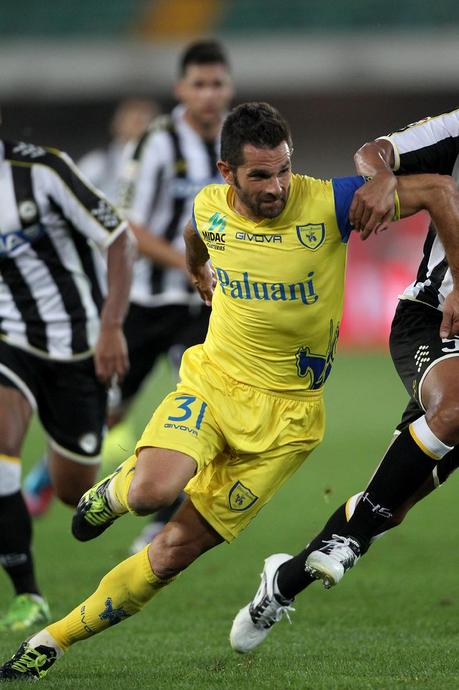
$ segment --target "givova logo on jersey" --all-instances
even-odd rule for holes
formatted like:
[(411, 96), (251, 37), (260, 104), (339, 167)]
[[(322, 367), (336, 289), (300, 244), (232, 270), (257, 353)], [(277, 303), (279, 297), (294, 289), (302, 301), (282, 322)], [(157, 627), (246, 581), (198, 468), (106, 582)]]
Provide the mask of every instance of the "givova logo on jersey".
[(309, 390), (321, 388), (329, 376), (334, 361), (339, 333), (339, 323), (335, 328), (332, 320), (330, 320), (329, 331), (329, 340), (326, 353), (323, 355), (312, 353), (309, 346), (300, 346), (296, 353), (296, 363), (298, 376), (302, 378), (306, 379), (306, 388)]

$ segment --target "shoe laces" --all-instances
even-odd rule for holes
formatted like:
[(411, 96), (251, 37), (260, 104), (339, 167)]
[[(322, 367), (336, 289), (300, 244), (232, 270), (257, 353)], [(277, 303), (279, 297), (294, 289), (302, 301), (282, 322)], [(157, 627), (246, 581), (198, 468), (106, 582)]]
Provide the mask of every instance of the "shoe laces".
[(291, 624), (290, 612), (294, 612), (295, 608), (291, 606), (293, 600), (283, 604), (279, 602), (275, 596), (266, 595), (259, 604), (250, 608), (250, 613), (252, 620), (257, 627), (269, 628), (284, 617), (288, 620), (289, 624)]
[(360, 556), (360, 545), (356, 540), (350, 537), (346, 537), (332, 533), (332, 538), (329, 540), (324, 540), (324, 545), (320, 550), (341, 563), (345, 569), (351, 568)]
[(107, 483), (97, 489), (94, 495), (90, 497), (85, 501), (84, 508), (86, 509), (84, 517), (86, 521), (92, 525), (97, 525), (104, 524), (109, 520), (113, 520), (115, 516), (108, 503), (105, 493)]
[(31, 670), (36, 672), (39, 677), (45, 672), (42, 669), (48, 661), (48, 655), (40, 652), (28, 646), (20, 656), (12, 661), (11, 668), (21, 673), (25, 673)]

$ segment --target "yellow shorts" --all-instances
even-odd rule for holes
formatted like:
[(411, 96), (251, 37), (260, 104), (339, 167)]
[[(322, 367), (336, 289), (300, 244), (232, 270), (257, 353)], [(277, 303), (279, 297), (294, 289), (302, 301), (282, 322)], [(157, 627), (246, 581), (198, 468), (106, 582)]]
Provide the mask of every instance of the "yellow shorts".
[(240, 383), (229, 377), (209, 360), (203, 350), (202, 344), (186, 350), (180, 372), (181, 381), (174, 392), (166, 396), (153, 415), (136, 447), (137, 451), (143, 447), (160, 447), (179, 451), (192, 457), (197, 462), (197, 471), (185, 488), (196, 508), (221, 536), (227, 541), (234, 539), (247, 525), (280, 487), (300, 466), (307, 456), (323, 439), (325, 420), (322, 391), (311, 391), (306, 399), (292, 399)]

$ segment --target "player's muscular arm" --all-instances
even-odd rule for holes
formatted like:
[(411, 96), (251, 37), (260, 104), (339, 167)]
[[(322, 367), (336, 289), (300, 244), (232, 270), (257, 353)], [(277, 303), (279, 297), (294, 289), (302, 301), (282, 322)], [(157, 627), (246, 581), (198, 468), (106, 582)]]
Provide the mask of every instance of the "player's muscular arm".
[(365, 144), (354, 155), (355, 166), (358, 173), (372, 178), (354, 194), (349, 216), (351, 222), (356, 230), (361, 233), (362, 239), (366, 239), (371, 233), (386, 230), (394, 215), (394, 193), (397, 187), (397, 179), (392, 171), (394, 164), (394, 152), (390, 142), (383, 139), (379, 139)]
[(399, 178), (398, 190), (400, 201), (401, 216), (411, 215), (421, 209), (425, 209), (429, 212), (438, 234), (445, 248), (446, 255), (453, 280), (453, 289), (446, 299), (443, 306), (443, 317), (440, 329), (440, 336), (446, 338), (459, 334), (459, 191), (452, 177), (444, 175), (415, 175)]
[(193, 223), (189, 221), (186, 226), (184, 234), (186, 249), (186, 261), (191, 281), (194, 286), (207, 306), (211, 306), (213, 292), (216, 284), (215, 275), (210, 263), (208, 251), (206, 246), (194, 229)]
[(108, 384), (115, 374), (120, 380), (128, 370), (129, 364), (127, 348), (123, 332), (123, 322), (127, 310), (132, 276), (132, 267), (135, 251), (135, 240), (129, 230), (120, 234), (109, 247), (107, 254), (107, 260), (108, 268), (107, 273), (108, 291), (101, 315), (101, 325), (95, 352), (95, 362), (96, 374), (101, 381)]
[(131, 224), (134, 233), (137, 241), (137, 247), (139, 252), (155, 262), (165, 266), (179, 269), (186, 273), (186, 264), (184, 255), (179, 251), (169, 242), (164, 238), (154, 235), (143, 226), (138, 224)]

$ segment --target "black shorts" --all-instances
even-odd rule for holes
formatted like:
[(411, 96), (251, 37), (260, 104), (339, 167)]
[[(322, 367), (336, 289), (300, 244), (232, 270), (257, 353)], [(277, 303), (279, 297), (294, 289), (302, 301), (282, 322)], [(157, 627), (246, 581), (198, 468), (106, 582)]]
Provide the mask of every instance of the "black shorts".
[(38, 415), (41, 423), (48, 437), (51, 447), (65, 456), (82, 463), (92, 464), (99, 461), (105, 425), (107, 394), (105, 387), (97, 380), (92, 357), (74, 362), (65, 362), (44, 359), (0, 340), (0, 385), (16, 388), (22, 392)]
[[(459, 345), (459, 338), (454, 338), (444, 342), (439, 335), (439, 331), (442, 315), (440, 311), (426, 305), (410, 300), (400, 300), (392, 324), (390, 339), (390, 352), (397, 371), (410, 396), (410, 399), (397, 428), (400, 431), (424, 414), (424, 410), (421, 405), (420, 392), (423, 380), (426, 374), (436, 362), (447, 357), (459, 355), (455, 345)], [(437, 465), (438, 482), (443, 483), (446, 479), (459, 465), (459, 446), (445, 456)]]
[(131, 304), (125, 321), (124, 330), (128, 347), (130, 363), (130, 369), (120, 387), (122, 400), (127, 401), (135, 395), (160, 356), (169, 353), (178, 368), (184, 350), (205, 340), (211, 309), (203, 305), (167, 305), (159, 307), (145, 307), (135, 304)]

